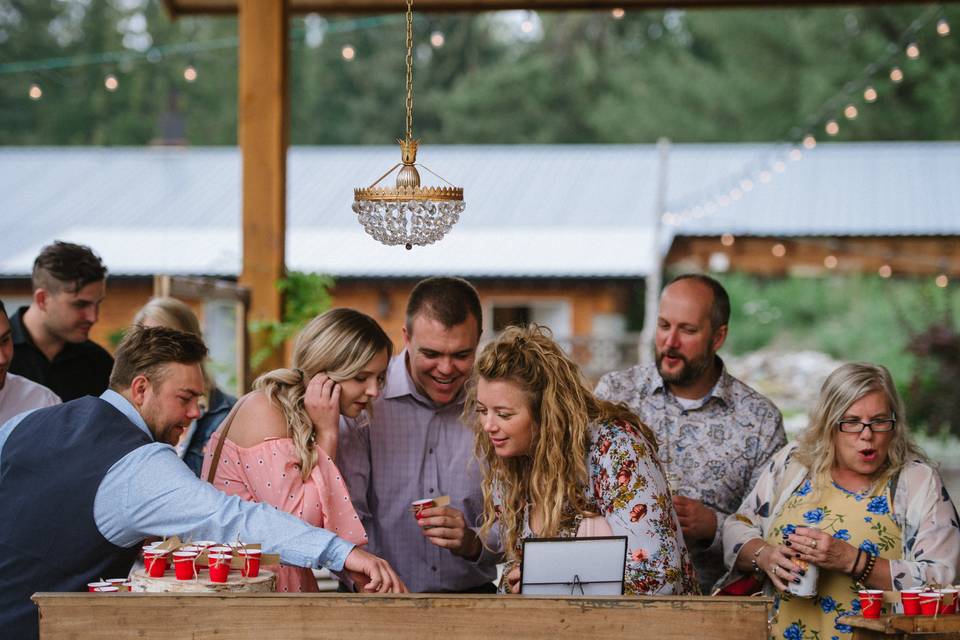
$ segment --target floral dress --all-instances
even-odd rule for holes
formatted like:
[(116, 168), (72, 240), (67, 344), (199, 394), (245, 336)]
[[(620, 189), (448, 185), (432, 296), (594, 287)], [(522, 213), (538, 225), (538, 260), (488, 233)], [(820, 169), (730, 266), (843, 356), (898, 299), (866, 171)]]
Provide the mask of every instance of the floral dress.
[[(766, 537), (768, 544), (781, 544), (785, 534), (793, 533), (797, 527), (814, 527), (829, 533), (836, 538), (874, 555), (890, 560), (902, 558), (901, 528), (892, 518), (889, 483), (879, 491), (849, 492), (834, 482), (816, 493), (812, 488), (810, 480), (805, 480), (787, 500)], [(820, 570), (817, 586), (817, 595), (812, 598), (801, 598), (788, 593), (776, 594), (774, 605), (777, 615), (772, 638), (788, 640), (839, 640), (852, 637), (852, 627), (843, 623), (843, 617), (860, 614), (858, 587), (850, 576), (840, 572)]]
[[(682, 595), (699, 594), (699, 584), (683, 538), (668, 486), (654, 447), (630, 424), (619, 422), (606, 422), (590, 426), (591, 445), (588, 451), (589, 483), (584, 489), (589, 505), (605, 519), (613, 535), (627, 537), (627, 559), (625, 571), (625, 593), (629, 595)], [(581, 525), (580, 518), (566, 518), (557, 537), (575, 537)], [(526, 517), (522, 538), (534, 537)], [(515, 557), (520, 555), (519, 542)]]

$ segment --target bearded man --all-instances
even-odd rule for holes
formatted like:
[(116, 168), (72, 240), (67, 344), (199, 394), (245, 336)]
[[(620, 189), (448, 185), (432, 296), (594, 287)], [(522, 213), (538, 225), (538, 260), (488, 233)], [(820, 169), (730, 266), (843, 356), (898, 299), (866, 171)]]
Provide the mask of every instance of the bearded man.
[(660, 459), (671, 482), (674, 504), (705, 595), (723, 574), (721, 527), (726, 516), (736, 511), (769, 458), (786, 443), (781, 413), (772, 402), (728, 373), (717, 353), (727, 337), (730, 312), (729, 296), (720, 283), (706, 275), (686, 274), (671, 280), (661, 293), (654, 349), (655, 364), (604, 374), (596, 389), (597, 397), (627, 404), (658, 435)]
[(278, 553), (285, 564), (359, 573), (369, 579), (365, 591), (397, 592), (407, 590), (388, 563), (325, 530), (315, 527), (266, 503), (248, 502), (221, 492), (197, 478), (177, 456), (173, 446), (199, 413), (198, 400), (205, 392), (201, 364), (208, 350), (197, 336), (161, 327), (134, 327), (118, 346), (109, 388), (99, 397), (90, 396), (21, 414), (0, 425), (0, 627), (3, 637), (31, 640), (38, 637), (38, 613), (29, 596), (38, 591), (83, 591), (86, 583), (100, 577), (126, 577), (146, 536), (180, 535), (185, 539), (262, 542), (267, 553)]

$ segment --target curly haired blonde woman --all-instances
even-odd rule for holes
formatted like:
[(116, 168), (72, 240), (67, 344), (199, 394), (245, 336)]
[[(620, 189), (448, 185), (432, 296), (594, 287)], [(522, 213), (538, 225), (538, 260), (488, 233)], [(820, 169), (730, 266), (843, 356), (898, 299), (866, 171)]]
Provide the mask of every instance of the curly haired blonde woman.
[[(216, 488), (247, 500), (269, 503), (316, 526), (323, 527), (356, 544), (366, 544), (366, 533), (351, 503), (335, 459), (340, 415), (357, 419), (380, 392), (392, 348), (392, 342), (374, 319), (353, 309), (334, 309), (315, 318), (301, 331), (295, 343), (293, 367), (273, 370), (254, 381), (254, 391), (241, 400), (236, 412), (210, 440), (205, 451), (203, 477), (209, 477), (217, 446), (228, 429), (212, 481)], [(317, 584), (308, 568), (280, 567), (277, 591), (317, 591)]]
[(566, 355), (544, 327), (510, 327), (481, 351), (474, 368), (475, 377), (469, 388), (463, 421), (474, 429), (476, 453), (483, 462), (484, 515), (480, 537), (487, 540), (487, 534), (498, 521), (508, 564), (501, 591), (517, 591), (521, 540), (528, 537), (559, 537), (625, 535), (628, 539), (628, 557), (624, 576), (626, 594), (698, 594), (697, 580), (685, 546), (664, 475), (656, 455), (656, 441), (651, 431), (627, 408), (595, 398), (576, 364)]

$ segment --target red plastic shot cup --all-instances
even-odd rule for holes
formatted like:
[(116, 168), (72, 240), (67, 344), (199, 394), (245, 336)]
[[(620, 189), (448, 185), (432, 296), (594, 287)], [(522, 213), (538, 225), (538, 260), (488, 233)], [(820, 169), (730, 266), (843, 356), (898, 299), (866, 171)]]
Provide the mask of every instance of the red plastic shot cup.
[(144, 562), (147, 573), (150, 577), (162, 577), (165, 573), (167, 567), (168, 559), (166, 552), (152, 551), (153, 550), (144, 552)]
[(104, 581), (96, 581), (88, 583), (87, 582), (88, 592), (95, 592), (99, 589), (104, 587), (113, 586), (110, 582)]
[(922, 590), (920, 588), (901, 591), (901, 601), (904, 615), (911, 616), (916, 616), (921, 614), (919, 601)]
[(241, 571), (241, 575), (250, 578), (259, 576), (262, 551), (258, 549), (241, 549), (239, 554), (243, 561), (243, 566)]
[(941, 595), (941, 600), (938, 613), (941, 615), (957, 613), (957, 602), (958, 590), (950, 588), (946, 588), (938, 590)]
[(225, 554), (211, 553), (208, 555), (209, 561), (209, 567), (210, 581), (213, 582), (223, 583), (227, 582), (231, 564), (232, 556)]
[(195, 567), (195, 563), (197, 558), (197, 553), (190, 551), (181, 551), (173, 552), (173, 561), (176, 580), (189, 580), (194, 578), (197, 572)]
[(922, 616), (933, 616), (937, 614), (941, 599), (941, 595), (939, 592), (931, 591), (926, 591), (920, 594), (919, 603)]
[(412, 506), (414, 514), (417, 520), (427, 517), (423, 513), (423, 511), (434, 507), (435, 503), (433, 499), (422, 499), (413, 502)]
[(883, 590), (860, 590), (859, 594), (861, 606), (861, 613), (864, 618), (876, 618), (880, 617), (883, 601)]

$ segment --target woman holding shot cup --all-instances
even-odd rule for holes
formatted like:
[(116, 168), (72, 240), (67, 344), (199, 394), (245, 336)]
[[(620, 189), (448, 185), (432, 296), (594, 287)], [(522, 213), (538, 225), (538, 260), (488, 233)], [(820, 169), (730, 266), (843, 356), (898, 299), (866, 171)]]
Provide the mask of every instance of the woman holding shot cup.
[(628, 408), (595, 398), (577, 366), (541, 326), (511, 327), (484, 348), (476, 361), (462, 420), (474, 429), (477, 456), (482, 460), (484, 508), (480, 537), (482, 541), (497, 521), (507, 561), (501, 591), (517, 592), (522, 538), (530, 537), (579, 537), (623, 535), (629, 538), (624, 580), (626, 594), (692, 594), (700, 590), (685, 546), (664, 475), (656, 454), (656, 441), (652, 432)]
[[(367, 535), (349, 499), (348, 491), (335, 464), (340, 415), (357, 419), (380, 393), (392, 348), (390, 339), (374, 319), (358, 311), (343, 308), (330, 310), (311, 320), (296, 338), (292, 368), (277, 369), (260, 376), (254, 383), (254, 391), (243, 398), (206, 446), (202, 478), (209, 478), (216, 488), (247, 500), (269, 503), (358, 545), (366, 543)], [(317, 584), (310, 569), (282, 566), (278, 574), (277, 591), (318, 591)]]
[(732, 569), (729, 578), (751, 573), (765, 580), (765, 591), (774, 595), (778, 611), (772, 637), (791, 639), (850, 637), (852, 630), (842, 618), (860, 613), (860, 589), (899, 590), (931, 584), (951, 584), (957, 574), (960, 551), (960, 520), (938, 473), (910, 437), (903, 406), (888, 370), (880, 365), (853, 363), (838, 367), (824, 382), (809, 425), (794, 442), (776, 454), (737, 512), (727, 518), (723, 530), (725, 561)]

